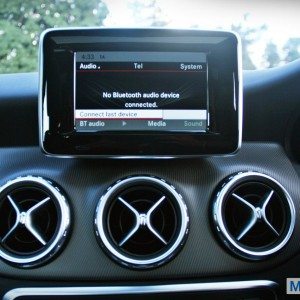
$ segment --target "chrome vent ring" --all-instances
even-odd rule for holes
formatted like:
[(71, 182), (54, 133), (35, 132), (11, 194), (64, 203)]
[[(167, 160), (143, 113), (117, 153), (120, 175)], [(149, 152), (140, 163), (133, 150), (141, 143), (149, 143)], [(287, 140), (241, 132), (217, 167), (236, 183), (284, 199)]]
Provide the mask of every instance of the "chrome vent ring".
[(129, 267), (138, 268), (149, 268), (158, 266), (170, 260), (179, 250), (187, 237), (189, 220), (186, 206), (181, 196), (176, 192), (175, 188), (168, 184), (164, 180), (148, 176), (136, 176), (121, 180), (107, 190), (100, 200), (96, 213), (95, 220), (95, 228), (97, 237), (101, 245), (108, 254), (115, 260), (121, 264)]
[(44, 263), (55, 255), (61, 248), (67, 236), (70, 223), (70, 211), (66, 199), (60, 190), (49, 181), (40, 177), (30, 176), (25, 176), (14, 179), (8, 182), (0, 188), (0, 257), (10, 264), (20, 267), (33, 267)]
[(242, 172), (229, 177), (222, 185), (214, 200), (213, 207), (213, 221), (216, 231), (224, 244), (236, 254), (247, 259), (260, 260), (273, 255), (283, 248), (288, 242), (293, 232), (295, 224), (295, 210), (293, 202), (290, 196), (283, 186), (274, 179), (267, 175), (256, 172)]

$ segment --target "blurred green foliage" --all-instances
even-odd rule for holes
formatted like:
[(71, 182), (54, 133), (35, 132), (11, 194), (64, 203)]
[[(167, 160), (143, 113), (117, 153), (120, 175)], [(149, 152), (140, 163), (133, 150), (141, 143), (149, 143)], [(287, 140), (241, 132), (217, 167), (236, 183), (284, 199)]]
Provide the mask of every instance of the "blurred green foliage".
[(136, 24), (140, 24), (140, 26), (145, 27), (163, 27), (167, 26), (169, 21), (168, 18), (163, 12), (159, 6), (156, 0), (149, 0), (145, 1), (137, 0), (127, 0), (128, 5), (127, 3), (128, 8), (132, 11), (132, 16)]
[(42, 31), (48, 28), (55, 27), (80, 26), (101, 26), (108, 13), (106, 6), (101, 0), (22, 0), (9, 0), (0, 2), (0, 73), (28, 72), (37, 70), (37, 62), (39, 37)]
[(251, 70), (256, 69), (256, 68), (250, 56), (249, 49), (249, 47), (259, 39), (261, 34), (268, 28), (264, 25), (259, 26), (255, 27), (251, 27), (247, 26), (247, 22), (248, 14), (244, 15), (244, 20), (245, 21), (237, 25), (233, 24), (231, 27), (231, 30), (238, 33), (240, 35), (242, 42), (242, 54), (243, 68), (247, 70)]
[(266, 66), (267, 68), (271, 68), (279, 65), (280, 61), (280, 57), (278, 53), (278, 49), (277, 45), (272, 42), (268, 42), (270, 43), (267, 43), (266, 48), (265, 46), (264, 58), (266, 62)]
[[(126, 1), (128, 7), (132, 12), (132, 17), (136, 26), (149, 27), (163, 27), (168, 25), (169, 21), (166, 14), (162, 11), (158, 4), (157, 0), (47, 0), (2, 0), (0, 3), (0, 73), (28, 72), (37, 70), (37, 64), (39, 37), (42, 31), (48, 28), (56, 27), (81, 26), (102, 26), (104, 21), (108, 14), (108, 10), (105, 3), (109, 3), (109, 1)], [(263, 24), (255, 26), (249, 23), (249, 14), (246, 13), (242, 22), (231, 25), (231, 30), (238, 32), (242, 38), (243, 69), (257, 69), (253, 59), (252, 46), (262, 39), (263, 34), (267, 31), (267, 27)], [(270, 40), (266, 42), (265, 51), (261, 53), (262, 61), (265, 67), (274, 67), (294, 60), (300, 58), (300, 38), (288, 38), (284, 47), (280, 47)], [(196, 25), (192, 27), (201, 29)]]
[(286, 62), (290, 62), (295, 60), (299, 58), (300, 54), (300, 38), (289, 38), (284, 47), (284, 50), (286, 54), (285, 59)]

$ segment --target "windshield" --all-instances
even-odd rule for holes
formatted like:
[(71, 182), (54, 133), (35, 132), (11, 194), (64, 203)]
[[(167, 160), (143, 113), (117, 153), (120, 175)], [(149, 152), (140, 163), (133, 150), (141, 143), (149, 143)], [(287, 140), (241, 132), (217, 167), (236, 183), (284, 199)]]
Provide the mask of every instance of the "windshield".
[(200, 0), (187, 0), (183, 1), (165, 0), (127, 0), (122, 1), (112, 0), (53, 0), (49, 1), (37, 0), (10, 0), (0, 2), (0, 35), (1, 39), (0, 56), (0, 73), (29, 72), (37, 70), (37, 54), (40, 33), (47, 28), (56, 27), (86, 26), (123, 27), (164, 27), (233, 30), (239, 33), (242, 39), (243, 55), (243, 68), (249, 70), (276, 67), (300, 58), (300, 38), (299, 21), (300, 1), (295, 0), (273, 1), (262, 0), (258, 1), (236, 0), (212, 0), (208, 1)]

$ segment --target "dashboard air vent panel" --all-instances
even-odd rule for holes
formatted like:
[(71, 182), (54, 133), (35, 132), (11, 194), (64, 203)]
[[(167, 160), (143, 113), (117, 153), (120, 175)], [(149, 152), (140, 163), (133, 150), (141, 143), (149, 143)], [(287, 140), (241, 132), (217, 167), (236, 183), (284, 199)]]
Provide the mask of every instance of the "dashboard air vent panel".
[(141, 176), (127, 178), (120, 181), (110, 188), (100, 200), (95, 219), (96, 233), (99, 238), (101, 244), (109, 255), (123, 265), (138, 268), (147, 268), (157, 266), (167, 261), (175, 255), (186, 238), (188, 227), (188, 219), (187, 210), (182, 198), (175, 190), (175, 189), (164, 181), (153, 177)]
[(26, 176), (12, 180), (0, 188), (0, 256), (7, 262), (20, 267), (31, 267), (43, 263), (54, 255), (61, 247), (66, 237), (69, 226), (70, 218), (69, 208), (64, 197), (58, 188), (54, 187), (51, 182), (40, 177)]
[(216, 198), (214, 203), (213, 216), (215, 225), (218, 233), (225, 245), (231, 249), (234, 253), (246, 258), (256, 260), (263, 259), (274, 254), (280, 250), (286, 245), (290, 238), (294, 228), (295, 218), (295, 210), (291, 198), (285, 189), (276, 181), (272, 178), (266, 175), (254, 172), (247, 172), (237, 174), (226, 180)]

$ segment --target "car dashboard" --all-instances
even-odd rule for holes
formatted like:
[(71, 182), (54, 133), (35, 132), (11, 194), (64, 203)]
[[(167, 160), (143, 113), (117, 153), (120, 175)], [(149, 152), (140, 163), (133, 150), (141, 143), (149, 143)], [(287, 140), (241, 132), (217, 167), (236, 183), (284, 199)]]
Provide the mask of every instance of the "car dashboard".
[[(300, 62), (296, 61), (284, 66), (268, 70), (243, 71), (243, 136), (240, 151), (229, 155), (196, 155), (172, 158), (161, 157), (127, 158), (83, 157), (63, 158), (42, 153), (39, 143), (38, 90), (39, 75), (35, 73), (0, 75), (0, 186), (0, 232), (1, 236), (0, 251), (0, 292), (3, 299), (118, 299), (159, 298), (222, 299), (287, 299), (287, 278), (299, 278), (300, 250), (299, 234), (300, 190), (300, 130)], [(41, 209), (40, 214), (34, 214), (35, 209)], [(20, 228), (10, 232), (15, 225)]]

